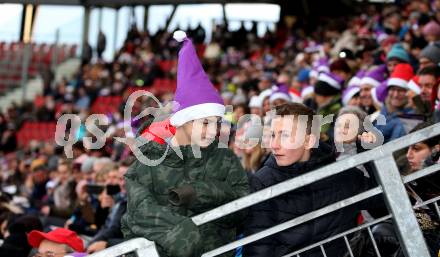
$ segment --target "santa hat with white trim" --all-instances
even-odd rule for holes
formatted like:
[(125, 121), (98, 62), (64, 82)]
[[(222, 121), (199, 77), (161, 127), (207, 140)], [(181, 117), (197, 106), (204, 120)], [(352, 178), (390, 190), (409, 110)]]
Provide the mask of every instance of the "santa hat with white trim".
[(272, 89), (273, 90), (271, 95), (270, 98), (270, 103), (273, 103), (275, 100), (280, 99), (287, 101), (287, 102), (291, 102), (292, 100), (289, 93), (289, 89), (287, 85), (283, 84), (278, 84), (277, 86), (273, 86)]
[(291, 99), (291, 102), (296, 103), (302, 103), (303, 101), (303, 99), (301, 97), (301, 93), (295, 89), (294, 88), (290, 88), (289, 90), (289, 94)]
[(409, 90), (413, 91), (416, 95), (418, 95), (422, 92), (421, 91), (419, 84), (419, 80), (418, 82), (419, 79), (417, 75), (415, 76), (409, 81), (407, 86)]
[(394, 86), (406, 89), (408, 89), (408, 83), (414, 75), (412, 66), (406, 63), (401, 63), (396, 65), (387, 83), (388, 88)]
[(216, 116), (223, 117), (225, 112), (225, 108), (223, 100), (207, 76), (199, 60), (191, 40), (187, 38), (186, 33), (182, 31), (175, 31), (173, 37), (179, 42), (183, 42), (183, 45), (179, 52), (177, 76), (177, 86), (174, 100), (175, 104), (170, 121), (171, 125), (177, 127), (181, 126), (187, 122), (198, 119), (205, 118), (212, 116)]
[(259, 94), (258, 96), (260, 99), (262, 106), (266, 98), (270, 97), (270, 94), (271, 96), (273, 90), (271, 89), (273, 88), (270, 88), (266, 89)]
[(349, 86), (343, 91), (342, 98), (342, 104), (343, 102), (344, 106), (347, 106), (350, 101), (355, 95), (359, 94), (360, 90), (360, 87), (358, 86)]
[(374, 103), (379, 106), (382, 106), (385, 101), (388, 92), (387, 89), (387, 81), (383, 81), (379, 86), (372, 89), (371, 90), (371, 96), (373, 100)]
[(373, 87), (378, 87), (384, 80), (385, 82), (386, 67), (385, 65), (381, 65), (366, 73), (362, 79), (361, 78), (360, 85), (361, 87), (367, 85), (369, 85)]
[(319, 73), (324, 72), (330, 72), (329, 63), (328, 59), (326, 58), (320, 58), (312, 64), (312, 69), (309, 73), (309, 77), (311, 78), (315, 78), (317, 79), (319, 75)]
[(365, 70), (359, 70), (348, 82), (347, 86), (349, 87), (351, 86), (355, 86), (359, 87), (361, 83), (362, 78), (365, 76), (366, 72)]
[(343, 79), (338, 76), (337, 75), (330, 72), (323, 72), (318, 75), (318, 80), (315, 85), (315, 89), (314, 90), (315, 94), (325, 96), (330, 96), (339, 94), (341, 91), (342, 85), (344, 81), (343, 80)]

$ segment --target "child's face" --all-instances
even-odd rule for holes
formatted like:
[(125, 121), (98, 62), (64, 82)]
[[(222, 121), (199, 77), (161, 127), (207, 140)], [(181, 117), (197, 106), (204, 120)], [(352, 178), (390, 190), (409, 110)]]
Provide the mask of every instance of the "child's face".
[(411, 169), (411, 171), (416, 171), (421, 169), (422, 167), (423, 161), (428, 158), (431, 154), (431, 150), (428, 145), (427, 145), (423, 143), (418, 143), (409, 147), (409, 148), (406, 155)]
[(189, 137), (191, 141), (190, 144), (194, 145), (198, 145), (201, 147), (206, 147), (210, 145), (215, 139), (217, 135), (218, 129), (218, 120), (219, 118), (215, 116), (212, 116), (207, 118), (195, 120), (193, 122), (189, 122), (183, 125), (185, 132)]
[(342, 143), (350, 143), (355, 141), (357, 137), (360, 124), (364, 121), (359, 121), (359, 119), (356, 115), (349, 113), (348, 113), (341, 115), (337, 120), (335, 126), (335, 130), (334, 134), (335, 142)]
[(307, 161), (310, 157), (310, 150), (309, 145), (313, 145), (314, 142), (311, 142), (312, 135), (306, 135), (305, 122), (299, 122), (291, 117), (285, 117), (278, 117), (273, 119), (271, 129), (271, 138), (270, 147), (278, 166), (288, 166), (298, 162)]

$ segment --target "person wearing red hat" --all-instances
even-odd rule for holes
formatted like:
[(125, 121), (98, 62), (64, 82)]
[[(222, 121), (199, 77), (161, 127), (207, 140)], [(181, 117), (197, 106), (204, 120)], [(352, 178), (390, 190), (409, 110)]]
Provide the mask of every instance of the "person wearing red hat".
[(81, 238), (74, 232), (70, 230), (62, 228), (58, 228), (47, 233), (36, 230), (31, 231), (28, 235), (28, 242), (33, 248), (37, 248), (38, 252), (33, 256), (40, 257), (55, 257), (64, 256), (76, 252), (83, 252), (85, 251), (83, 242)]
[(407, 94), (409, 81), (415, 76), (412, 67), (408, 64), (402, 63), (396, 65), (390, 77), (387, 82), (387, 88), (388, 94), (384, 105), (382, 108), (381, 113), (386, 119), (386, 125), (377, 125), (377, 127), (382, 133), (385, 143), (403, 136), (407, 134), (412, 127), (405, 126), (404, 121), (400, 118), (409, 114), (414, 114), (414, 109), (410, 107), (407, 107), (408, 102), (408, 98)]
[(431, 104), (433, 108), (435, 103), (434, 99), (436, 98), (436, 94), (439, 82), (440, 72), (438, 67), (436, 66), (429, 66), (422, 69), (418, 72), (418, 84), (420, 88), (420, 96), (423, 100), (428, 102), (431, 103)]
[(420, 70), (416, 76), (408, 83), (408, 88), (409, 90), (408, 95), (410, 104), (412, 105), (418, 115), (419, 114), (425, 116), (425, 120), (432, 120), (433, 113), (435, 108), (436, 92), (437, 94), (438, 87), (439, 69), (435, 66), (429, 66)]

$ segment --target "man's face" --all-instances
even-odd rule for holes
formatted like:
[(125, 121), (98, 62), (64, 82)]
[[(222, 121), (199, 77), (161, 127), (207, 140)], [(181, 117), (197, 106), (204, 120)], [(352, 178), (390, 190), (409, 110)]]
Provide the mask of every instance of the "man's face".
[(262, 91), (271, 87), (271, 81), (266, 79), (262, 79), (258, 84), (258, 87), (260, 91)]
[(215, 116), (211, 116), (211, 117), (195, 120), (191, 122), (188, 122), (182, 126), (186, 135), (191, 139), (191, 145), (198, 145), (201, 147), (206, 147), (210, 145), (215, 139), (217, 135), (218, 129), (218, 122), (219, 118)]
[(38, 248), (38, 253), (34, 256), (39, 257), (50, 257), (48, 256), (55, 257), (61, 257), (67, 254), (66, 249), (66, 245), (57, 243), (47, 240), (43, 240), (40, 244)]
[[(312, 136), (305, 136), (305, 133), (301, 133), (297, 128), (298, 121), (293, 119), (292, 117), (277, 117), (273, 119), (271, 126), (271, 140), (270, 145), (271, 151), (275, 158), (278, 166), (288, 166), (293, 164), (297, 162), (301, 162), (306, 161), (310, 158), (310, 150), (307, 146), (309, 141)], [(302, 126), (300, 126), (300, 130), (303, 130)], [(296, 146), (292, 146), (293, 143)]]
[(373, 101), (371, 95), (371, 91), (372, 87), (369, 85), (362, 85), (359, 96), (360, 96), (360, 100), (361, 106), (365, 107), (369, 107), (373, 105)]
[(406, 96), (407, 90), (396, 86), (392, 86), (389, 90), (390, 103), (392, 107), (397, 108), (402, 108), (407, 102), (407, 94)]
[(431, 149), (426, 144), (422, 143), (417, 143), (417, 144), (410, 146), (407, 152), (407, 157), (409, 165), (410, 165), (411, 171), (416, 171), (421, 169), (422, 167), (423, 161), (429, 157), (431, 153)]
[(111, 170), (106, 177), (105, 185), (118, 185), (119, 183), (119, 175), (118, 170)]
[(429, 101), (431, 100), (432, 92), (433, 89), (437, 83), (437, 81), (435, 77), (431, 75), (420, 75), (419, 78), (419, 83), (421, 91), (420, 95), (423, 101)]
[(68, 166), (63, 164), (64, 165), (59, 165), (58, 170), (58, 176), (60, 181), (63, 182), (67, 181), (69, 179), (70, 173)]
[(425, 68), (426, 67), (430, 66), (431, 65), (435, 65), (427, 58), (423, 57), (419, 59), (419, 70), (421, 70)]
[(388, 60), (386, 64), (387, 66), (388, 72), (391, 74), (393, 71), (396, 65), (399, 64), (399, 61), (395, 59), (390, 59), (392, 60)]

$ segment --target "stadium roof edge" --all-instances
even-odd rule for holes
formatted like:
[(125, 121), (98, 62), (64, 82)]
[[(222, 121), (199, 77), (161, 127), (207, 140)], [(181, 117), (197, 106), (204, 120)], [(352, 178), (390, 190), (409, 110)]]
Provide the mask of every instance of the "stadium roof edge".
[(124, 6), (147, 5), (174, 4), (210, 4), (243, 3), (272, 3), (276, 4), (280, 1), (273, 0), (239, 0), (235, 1), (217, 0), (0, 0), (0, 3), (19, 4), (49, 5), (61, 5), (92, 6), (103, 7), (118, 8)]

